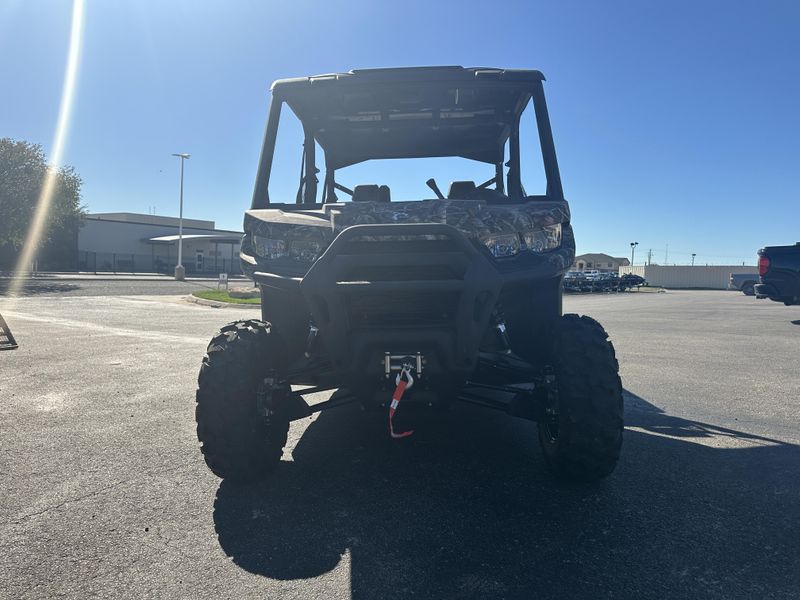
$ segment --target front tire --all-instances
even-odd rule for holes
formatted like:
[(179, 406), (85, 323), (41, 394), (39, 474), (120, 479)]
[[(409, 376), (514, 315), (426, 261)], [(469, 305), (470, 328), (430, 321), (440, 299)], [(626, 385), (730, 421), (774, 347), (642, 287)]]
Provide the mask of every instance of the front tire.
[(551, 400), (550, 415), (538, 424), (540, 444), (548, 467), (558, 478), (584, 482), (599, 480), (609, 475), (615, 469), (621, 450), (623, 427), (623, 409), (622, 388), (614, 349), (603, 327), (591, 317), (569, 314), (562, 316), (555, 327), (552, 362), (557, 388)]
[[(270, 333), (270, 325), (261, 321), (252, 319), (228, 324), (210, 341), (199, 375), (196, 402), (197, 433), (205, 461), (211, 471), (221, 478), (245, 482), (264, 478), (279, 462), (287, 440), (289, 420), (274, 414), (269, 419), (258, 412), (258, 396), (267, 377), (278, 380), (284, 368), (279, 339)], [(289, 390), (272, 391), (273, 401), (280, 402), (279, 394)]]
[(754, 285), (756, 284), (753, 282), (747, 282), (742, 286), (741, 290), (745, 296), (754, 296), (755, 294)]

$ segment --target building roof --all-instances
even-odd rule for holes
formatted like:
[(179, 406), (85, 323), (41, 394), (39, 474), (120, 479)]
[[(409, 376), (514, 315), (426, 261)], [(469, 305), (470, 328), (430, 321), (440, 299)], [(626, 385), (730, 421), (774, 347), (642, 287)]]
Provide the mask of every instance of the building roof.
[[(110, 213), (93, 213), (85, 215), (85, 219), (112, 221), (142, 224), (170, 226), (178, 227), (179, 221), (178, 217), (156, 215), (126, 212), (114, 212)], [(183, 218), (183, 226), (189, 228), (215, 230), (215, 221)]]
[(599, 262), (617, 262), (621, 266), (629, 266), (630, 262), (627, 258), (615, 257), (602, 253), (587, 253), (575, 257), (575, 262), (579, 261), (596, 263)]
[[(234, 235), (219, 233), (221, 234), (185, 234), (181, 237), (185, 240), (206, 240), (223, 243), (237, 243), (241, 242), (242, 234)], [(154, 237), (144, 240), (149, 243), (158, 244), (173, 244), (177, 242), (181, 236), (177, 235), (167, 235)]]

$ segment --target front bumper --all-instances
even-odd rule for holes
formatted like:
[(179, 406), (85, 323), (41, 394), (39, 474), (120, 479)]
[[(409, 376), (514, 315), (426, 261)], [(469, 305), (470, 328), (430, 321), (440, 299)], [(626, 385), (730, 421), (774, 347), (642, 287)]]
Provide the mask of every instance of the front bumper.
[(355, 225), (345, 228), (312, 265), (301, 270), (284, 269), (282, 264), (248, 255), (251, 247), (243, 243), (241, 264), (264, 291), (264, 318), (274, 322), (290, 340), (303, 337), (310, 317), (319, 331), (319, 343), (337, 372), (356, 377), (382, 375), (384, 354), (424, 354), (426, 374), (467, 375), (475, 368), (480, 345), (487, 340), (493, 310), (501, 298), (512, 343), (526, 345), (526, 323), (560, 313), (560, 281), (574, 258), (574, 238), (568, 222), (562, 226), (562, 247), (540, 254), (528, 252), (506, 259), (493, 259), (486, 249), (453, 226), (440, 223), (399, 223), (395, 224)]
[[(385, 351), (394, 354), (422, 354), (426, 361), (426, 371), (430, 373), (466, 374), (475, 369), (480, 341), (487, 328), (503, 284), (503, 278), (491, 262), (462, 233), (445, 224), (353, 225), (342, 232), (299, 282), (299, 287), (335, 369), (353, 376), (382, 374)], [(266, 281), (275, 284), (275, 279), (267, 276)]]

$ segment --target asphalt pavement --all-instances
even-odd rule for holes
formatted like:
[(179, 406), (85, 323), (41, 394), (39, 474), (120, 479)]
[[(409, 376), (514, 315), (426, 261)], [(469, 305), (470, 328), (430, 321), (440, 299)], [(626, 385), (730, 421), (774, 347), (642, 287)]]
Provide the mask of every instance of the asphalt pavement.
[(567, 485), (553, 480), (544, 467), (533, 424), (475, 407), (459, 406), (444, 418), (421, 419), (412, 438), (389, 441), (382, 425), (354, 408), (342, 408), (293, 424), (283, 460), (269, 483), (242, 487), (221, 483), (203, 464), (194, 432), (194, 391), (197, 371), (208, 339), (223, 322), (254, 315), (248, 309), (199, 307), (135, 281), (137, 293), (77, 282), (77, 289), (30, 293), (13, 304), (0, 297), (0, 308), (21, 348), (0, 353), (0, 597), (5, 598), (666, 598), (799, 598), (800, 592), (800, 309), (728, 292), (679, 292), (565, 297), (565, 310), (592, 315), (606, 326), (616, 347), (626, 394), (626, 431), (621, 461), (614, 475), (594, 486)]

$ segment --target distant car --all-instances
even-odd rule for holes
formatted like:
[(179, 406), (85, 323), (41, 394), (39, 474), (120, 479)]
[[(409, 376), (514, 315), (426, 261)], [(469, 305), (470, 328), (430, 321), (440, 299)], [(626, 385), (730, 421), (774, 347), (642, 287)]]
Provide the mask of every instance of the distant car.
[(582, 271), (570, 271), (565, 274), (563, 282), (564, 291), (574, 293), (589, 291), (590, 285)]
[(582, 273), (587, 280), (592, 280), (599, 276), (601, 272), (597, 270), (584, 270)]
[(790, 246), (779, 246), (765, 247), (758, 251), (759, 282), (754, 289), (757, 298), (765, 298), (788, 305), (800, 305), (800, 242)]
[(603, 291), (607, 292), (614, 291), (618, 291), (619, 277), (616, 273), (610, 272), (601, 272), (591, 278), (594, 291)]
[(631, 288), (636, 287), (646, 286), (647, 284), (646, 280), (643, 277), (630, 273), (623, 275), (620, 277), (618, 286), (620, 291), (624, 291)]
[(758, 282), (758, 275), (753, 273), (741, 274), (737, 274), (731, 273), (730, 275), (728, 287), (729, 290), (737, 290), (741, 291), (748, 296), (755, 296), (755, 286)]

